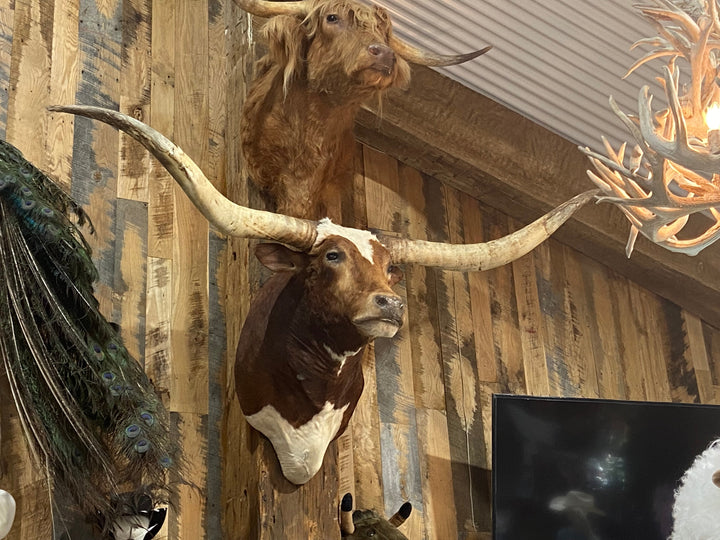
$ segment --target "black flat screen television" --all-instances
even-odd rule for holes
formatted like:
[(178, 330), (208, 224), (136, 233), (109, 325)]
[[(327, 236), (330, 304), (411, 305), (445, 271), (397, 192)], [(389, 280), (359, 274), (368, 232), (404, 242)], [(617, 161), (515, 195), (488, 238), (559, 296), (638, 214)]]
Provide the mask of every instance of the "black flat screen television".
[(493, 399), (493, 539), (499, 540), (666, 540), (672, 531), (672, 508), (675, 490), (685, 471), (713, 440), (720, 437), (720, 406), (565, 398), (544, 398), (497, 394)]

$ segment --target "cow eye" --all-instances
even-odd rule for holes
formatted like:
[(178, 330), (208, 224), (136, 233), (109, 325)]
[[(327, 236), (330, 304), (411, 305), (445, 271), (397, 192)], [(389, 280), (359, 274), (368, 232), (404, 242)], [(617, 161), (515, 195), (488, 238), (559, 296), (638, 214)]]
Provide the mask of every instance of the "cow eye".
[(334, 14), (330, 14), (326, 16), (326, 21), (329, 23), (335, 23), (339, 22), (339, 18), (338, 15)]
[(393, 274), (398, 270), (397, 266), (393, 265), (389, 265), (387, 268), (387, 273), (389, 274)]
[(375, 536), (376, 532), (374, 529), (369, 529), (366, 534), (367, 537), (371, 537)]
[(337, 251), (333, 250), (334, 251), (328, 251), (325, 256), (326, 260), (332, 262), (338, 262), (342, 261), (344, 255), (341, 251)]

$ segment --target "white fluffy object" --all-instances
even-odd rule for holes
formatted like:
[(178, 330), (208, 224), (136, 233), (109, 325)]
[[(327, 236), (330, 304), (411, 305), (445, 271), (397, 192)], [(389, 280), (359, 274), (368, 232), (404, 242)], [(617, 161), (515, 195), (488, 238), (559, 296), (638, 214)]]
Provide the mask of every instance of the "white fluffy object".
[(720, 488), (713, 483), (713, 474), (720, 469), (720, 438), (711, 444), (703, 453), (697, 456), (693, 464), (685, 473), (681, 481), (680, 487), (676, 490), (673, 511), (674, 526), (671, 540), (715, 540), (720, 539)]
[(0, 489), (0, 540), (4, 538), (8, 535), (14, 520), (16, 508), (16, 503), (13, 497), (7, 492)]

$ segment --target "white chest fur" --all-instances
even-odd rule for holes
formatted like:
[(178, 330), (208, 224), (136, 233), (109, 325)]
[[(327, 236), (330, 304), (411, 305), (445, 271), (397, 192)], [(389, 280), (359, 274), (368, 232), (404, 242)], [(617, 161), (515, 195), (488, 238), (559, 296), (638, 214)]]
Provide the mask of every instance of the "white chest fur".
[(335, 409), (332, 403), (326, 402), (321, 410), (306, 423), (296, 429), (286, 421), (272, 405), (267, 405), (257, 413), (246, 417), (249, 424), (262, 433), (270, 440), (278, 457), (284, 475), (289, 481), (299, 485), (306, 483), (320, 469), (325, 453), (330, 442), (338, 432), (347, 405), (340, 409)]

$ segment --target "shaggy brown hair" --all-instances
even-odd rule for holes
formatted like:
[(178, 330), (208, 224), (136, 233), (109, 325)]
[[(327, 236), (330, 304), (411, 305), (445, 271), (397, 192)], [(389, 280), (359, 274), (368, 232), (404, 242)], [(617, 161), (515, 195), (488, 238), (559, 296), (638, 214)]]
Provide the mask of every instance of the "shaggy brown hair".
[(337, 198), (340, 188), (350, 186), (354, 148), (353, 125), (355, 115), (362, 103), (373, 98), (379, 99), (385, 89), (406, 87), (410, 78), (410, 65), (389, 47), (392, 26), (389, 15), (383, 8), (365, 5), (349, 0), (316, 0), (307, 16), (280, 15), (271, 18), (263, 29), (270, 49), (257, 65), (257, 76), (250, 90), (243, 112), (242, 145), (251, 177), (279, 212), (299, 217), (317, 219), (324, 216)]

